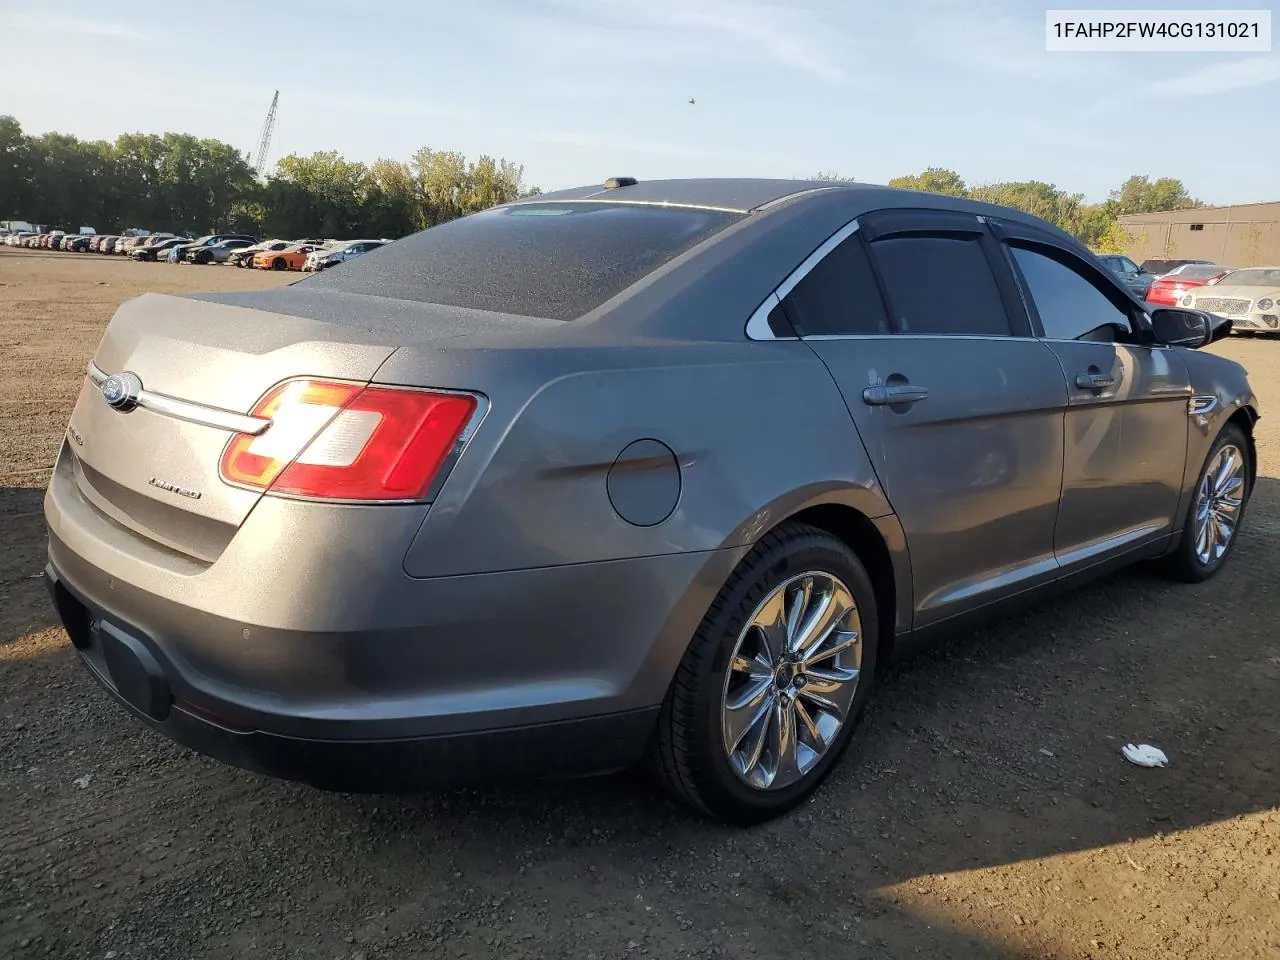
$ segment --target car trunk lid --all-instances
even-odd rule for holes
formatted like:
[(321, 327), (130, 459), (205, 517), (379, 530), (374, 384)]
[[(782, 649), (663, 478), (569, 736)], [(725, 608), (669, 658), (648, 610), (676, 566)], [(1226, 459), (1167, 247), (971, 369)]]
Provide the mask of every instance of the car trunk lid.
[[(98, 347), (71, 418), (67, 444), (80, 493), (115, 522), (150, 540), (204, 562), (213, 563), (263, 494), (229, 485), (219, 477), (220, 457), (240, 422), (272, 386), (290, 378), (308, 376), (367, 383), (397, 345), (361, 327), (183, 297), (149, 293), (120, 307)], [(157, 404), (146, 403), (129, 410), (113, 407), (106, 398), (121, 382), (99, 385), (94, 379), (132, 373), (144, 392), (160, 396)]]

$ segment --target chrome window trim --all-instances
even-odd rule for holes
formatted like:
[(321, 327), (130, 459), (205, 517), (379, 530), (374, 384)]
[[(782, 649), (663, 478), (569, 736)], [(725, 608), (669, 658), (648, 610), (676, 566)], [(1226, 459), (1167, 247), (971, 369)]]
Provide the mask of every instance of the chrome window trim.
[[(143, 389), (137, 395), (136, 406), (160, 415), (230, 432), (257, 435), (263, 432), (270, 424), (270, 420), (241, 414), (183, 400)], [(88, 366), (88, 376), (95, 386), (101, 387), (108, 376), (91, 361)]]
[(845, 240), (857, 232), (859, 225), (858, 220), (854, 219), (831, 235), (815, 250), (775, 289), (774, 294), (779, 301), (783, 300), (820, 262)]
[(768, 320), (769, 315), (781, 302), (776, 293), (770, 293), (765, 300), (753, 313), (749, 319), (746, 328), (746, 333), (749, 339), (758, 341), (767, 340), (796, 340), (800, 338), (792, 336), (779, 336), (773, 333)]
[[(1127, 347), (1133, 349), (1149, 349), (1172, 350), (1177, 348), (1168, 344), (1156, 343), (1127, 343), (1116, 341), (1110, 345)], [(1040, 337), (1035, 339), (1045, 343), (1108, 343), (1108, 341), (1090, 341), (1078, 339)]]
[(766, 210), (778, 205), (807, 196), (842, 188), (838, 186), (832, 185), (811, 188), (772, 199), (752, 208), (751, 212), (757, 212)]
[(1020, 336), (1012, 334), (1000, 336), (985, 334), (954, 334), (908, 333), (875, 333), (810, 335), (801, 339), (807, 341), (823, 341), (856, 339), (875, 340), (929, 339), (949, 341), (962, 340), (973, 340), (1002, 342), (1015, 341), (1033, 341), (1037, 338)]
[[(802, 338), (791, 336), (776, 336), (768, 325), (768, 315), (795, 287), (809, 272), (841, 243), (857, 232), (859, 224), (856, 218), (831, 235), (803, 261), (772, 291), (752, 314), (747, 323), (746, 334), (749, 339), (758, 341), (777, 340), (796, 340)], [(812, 336), (803, 339), (817, 339)]]

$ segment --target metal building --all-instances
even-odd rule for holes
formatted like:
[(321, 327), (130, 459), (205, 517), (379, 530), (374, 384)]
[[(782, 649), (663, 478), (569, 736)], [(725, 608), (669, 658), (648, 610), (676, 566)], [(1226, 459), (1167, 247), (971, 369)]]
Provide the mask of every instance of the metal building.
[(1280, 201), (1122, 216), (1118, 221), (1134, 239), (1126, 252), (1135, 261), (1159, 257), (1204, 259), (1230, 266), (1280, 265)]

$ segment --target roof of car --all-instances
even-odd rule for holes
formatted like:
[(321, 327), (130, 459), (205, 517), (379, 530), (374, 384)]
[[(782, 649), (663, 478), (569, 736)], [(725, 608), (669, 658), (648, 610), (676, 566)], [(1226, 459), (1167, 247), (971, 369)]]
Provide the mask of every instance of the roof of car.
[[(567, 202), (695, 208), (725, 211), (736, 216), (713, 218), (720, 227), (690, 248), (652, 268), (601, 303), (574, 314), (574, 332), (558, 331), (556, 337), (576, 337), (580, 343), (609, 343), (623, 334), (682, 341), (741, 339), (745, 321), (791, 271), (851, 221), (877, 211), (913, 209), (951, 211), (1019, 223), (1089, 257), (1082, 243), (1051, 223), (1011, 209), (966, 199), (871, 184), (798, 180), (692, 179), (649, 181), (613, 187), (594, 185), (528, 197), (494, 208), (495, 212), (525, 204)], [(346, 276), (307, 279), (297, 287), (199, 297), (323, 319), (348, 317), (352, 310), (351, 296), (430, 305), (429, 310), (455, 310), (435, 301), (415, 263), (420, 251), (415, 243), (443, 242), (453, 228), (470, 237), (464, 220), (440, 233), (427, 230), (406, 241), (400, 256), (377, 257), (362, 269), (339, 271)], [(520, 283), (527, 277), (531, 297), (546, 278), (533, 270), (511, 272), (503, 306), (458, 306), (476, 317), (534, 317), (539, 315), (523, 312), (526, 294)], [(624, 234), (630, 225), (621, 221), (606, 228)], [(370, 309), (362, 300), (357, 312)]]
[(871, 189), (870, 185), (782, 179), (700, 178), (652, 180), (611, 188), (601, 184), (579, 187), (523, 198), (518, 203), (572, 200), (662, 204), (706, 207), (745, 213), (794, 195), (820, 189)]
[(521, 198), (513, 204), (526, 204), (553, 201), (588, 201), (701, 207), (745, 214), (782, 206), (793, 200), (802, 200), (811, 204), (831, 203), (847, 206), (853, 194), (862, 212), (895, 207), (926, 207), (992, 216), (1034, 225), (1067, 239), (1072, 239), (1057, 227), (1037, 217), (1013, 209), (968, 199), (855, 181), (823, 181), (796, 179), (736, 178), (691, 178), (642, 181), (611, 187), (604, 183), (573, 188)]

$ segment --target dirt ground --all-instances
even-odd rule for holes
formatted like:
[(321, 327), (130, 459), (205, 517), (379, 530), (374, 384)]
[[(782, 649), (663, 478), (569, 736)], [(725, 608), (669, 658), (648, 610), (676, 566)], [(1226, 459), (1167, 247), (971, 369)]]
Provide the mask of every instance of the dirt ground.
[[(37, 579), (45, 560), (41, 493), (85, 367), (116, 305), (145, 290), (227, 289), (278, 284), (290, 277), (223, 267), (182, 266), (0, 248), (0, 958), (473, 958), (776, 957), (795, 952), (841, 958), (1280, 958), (1280, 951), (1280, 425), (1280, 341), (1234, 339), (1212, 348), (1246, 363), (1262, 400), (1259, 481), (1234, 558), (1223, 575), (1200, 587), (1177, 586), (1133, 570), (922, 654), (883, 678), (858, 739), (828, 783), (795, 815), (747, 832), (711, 825), (685, 812), (635, 775), (408, 798), (350, 797), (260, 778), (205, 760), (144, 729), (113, 704), (78, 664)], [(1129, 741), (1156, 743), (1172, 758), (1166, 770), (1133, 768), (1119, 754)]]

